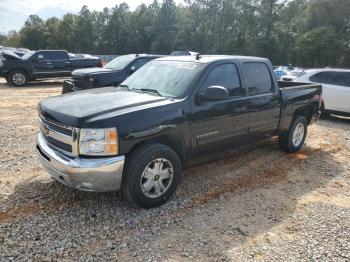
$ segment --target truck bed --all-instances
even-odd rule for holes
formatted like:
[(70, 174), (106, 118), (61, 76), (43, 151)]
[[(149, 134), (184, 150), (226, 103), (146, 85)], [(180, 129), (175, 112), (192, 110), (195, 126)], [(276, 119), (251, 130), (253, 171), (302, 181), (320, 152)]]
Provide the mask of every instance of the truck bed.
[(287, 132), (294, 117), (296, 112), (302, 115), (307, 115), (309, 123), (313, 122), (319, 111), (321, 107), (322, 99), (322, 85), (317, 83), (313, 84), (297, 82), (283, 81), (278, 81), (280, 92), (282, 104), (281, 105), (281, 111), (279, 127), (279, 133)]

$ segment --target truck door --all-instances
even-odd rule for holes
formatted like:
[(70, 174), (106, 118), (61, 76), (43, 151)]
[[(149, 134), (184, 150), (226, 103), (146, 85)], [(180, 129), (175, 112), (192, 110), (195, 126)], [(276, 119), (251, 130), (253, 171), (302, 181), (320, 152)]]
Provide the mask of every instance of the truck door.
[(245, 84), (247, 91), (247, 105), (249, 112), (249, 136), (266, 136), (268, 137), (275, 132), (278, 126), (280, 115), (280, 97), (278, 87), (267, 64), (263, 62), (244, 62), (242, 66), (244, 74)]
[(200, 82), (197, 95), (204, 92), (209, 86), (221, 86), (226, 88), (229, 92), (229, 98), (222, 101), (205, 101), (199, 104), (195, 102), (191, 109), (192, 113), (191, 119), (192, 125), (192, 146), (194, 154), (204, 151), (210, 151), (213, 146), (220, 148), (223, 144), (227, 144), (235, 140), (244, 142), (240, 138), (246, 137), (248, 133), (248, 117), (247, 104), (244, 95), (238, 67), (234, 62), (226, 62), (217, 64), (208, 69), (206, 74)]
[(45, 53), (46, 52), (38, 51), (40, 52), (36, 52), (30, 59), (29, 58), (31, 66), (33, 69), (32, 74), (34, 75), (32, 76), (42, 77), (49, 76), (52, 69), (52, 64), (49, 59)]
[(47, 61), (50, 65), (50, 73), (49, 71), (50, 76), (63, 76), (70, 75), (71, 71), (71, 65), (67, 52), (63, 51), (48, 51), (46, 57), (47, 55)]

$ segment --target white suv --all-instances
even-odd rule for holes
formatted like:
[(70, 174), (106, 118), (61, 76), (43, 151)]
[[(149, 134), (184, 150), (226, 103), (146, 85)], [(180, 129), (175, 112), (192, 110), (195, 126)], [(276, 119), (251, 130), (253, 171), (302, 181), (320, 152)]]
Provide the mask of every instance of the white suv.
[(295, 82), (316, 83), (321, 83), (323, 88), (323, 92), (322, 94), (324, 102), (324, 108), (326, 112), (331, 113), (350, 116), (350, 70), (342, 69), (313, 69), (311, 70), (306, 70), (304, 75), (294, 80)]

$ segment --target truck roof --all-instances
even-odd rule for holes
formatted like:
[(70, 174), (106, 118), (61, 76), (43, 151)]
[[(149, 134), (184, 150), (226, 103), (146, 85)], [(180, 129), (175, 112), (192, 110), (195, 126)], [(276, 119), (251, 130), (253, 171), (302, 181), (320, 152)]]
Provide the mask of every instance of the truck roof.
[(164, 55), (152, 54), (128, 54), (124, 56), (139, 57), (160, 57), (158, 58), (164, 57)]
[(222, 55), (199, 55), (199, 57), (197, 60), (197, 56), (169, 56), (156, 59), (158, 61), (183, 61), (190, 62), (205, 63), (203, 64), (210, 63), (216, 61), (232, 59), (239, 60), (249, 61), (253, 61), (270, 62), (267, 58), (255, 57), (250, 56)]

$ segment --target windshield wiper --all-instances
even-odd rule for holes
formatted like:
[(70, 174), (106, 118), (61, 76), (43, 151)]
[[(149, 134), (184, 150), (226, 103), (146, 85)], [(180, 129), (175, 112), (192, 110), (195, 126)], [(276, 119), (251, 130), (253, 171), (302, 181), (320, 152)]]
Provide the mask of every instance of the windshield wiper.
[(142, 89), (137, 89), (135, 90), (140, 90), (146, 92), (151, 92), (156, 94), (160, 96), (162, 96), (157, 90), (153, 89), (145, 88), (140, 88)]

